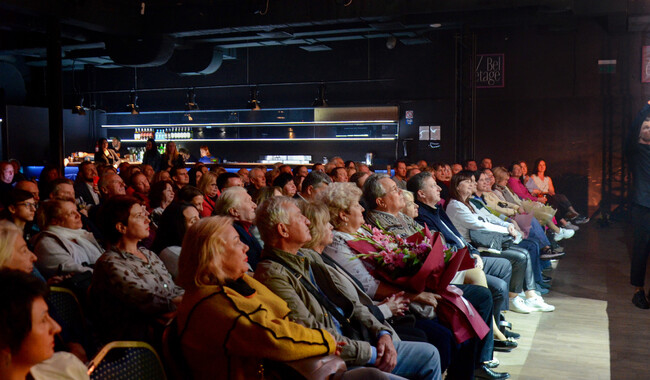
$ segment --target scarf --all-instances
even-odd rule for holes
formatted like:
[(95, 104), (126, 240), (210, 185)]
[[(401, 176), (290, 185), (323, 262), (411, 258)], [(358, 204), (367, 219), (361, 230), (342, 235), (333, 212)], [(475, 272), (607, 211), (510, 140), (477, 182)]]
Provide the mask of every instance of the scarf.
[(73, 242), (82, 248), (88, 256), (89, 260), (88, 262), (94, 262), (101, 256), (104, 251), (97, 242), (91, 233), (81, 228), (79, 229), (72, 229), (55, 225), (51, 225), (45, 230), (54, 234), (60, 238)]

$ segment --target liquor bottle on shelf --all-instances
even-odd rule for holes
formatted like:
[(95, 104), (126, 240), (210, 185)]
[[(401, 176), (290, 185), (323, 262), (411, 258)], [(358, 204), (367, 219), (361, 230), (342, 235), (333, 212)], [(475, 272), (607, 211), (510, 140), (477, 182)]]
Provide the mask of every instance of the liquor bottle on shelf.
[(134, 140), (139, 140), (140, 138), (140, 134), (139, 129), (136, 128), (134, 134)]

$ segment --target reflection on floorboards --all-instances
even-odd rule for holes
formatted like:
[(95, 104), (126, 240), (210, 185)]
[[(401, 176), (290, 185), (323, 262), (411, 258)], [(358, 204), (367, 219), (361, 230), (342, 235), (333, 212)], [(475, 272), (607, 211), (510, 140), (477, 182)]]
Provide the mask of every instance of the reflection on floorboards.
[(629, 284), (629, 270), (630, 256), (628, 246), (632, 242), (631, 228), (621, 221), (603, 229), (593, 222), (580, 229), (572, 239), (561, 243), (566, 249), (567, 253), (552, 274), (552, 291), (544, 297), (547, 302), (557, 307), (552, 313), (535, 313), (527, 315), (508, 312), (505, 317), (513, 324), (513, 329), (522, 335), (518, 348), (509, 353), (496, 353), (501, 364), (497, 370), (510, 372), (513, 379), (650, 379), (650, 310), (639, 310), (631, 304), (632, 288)]

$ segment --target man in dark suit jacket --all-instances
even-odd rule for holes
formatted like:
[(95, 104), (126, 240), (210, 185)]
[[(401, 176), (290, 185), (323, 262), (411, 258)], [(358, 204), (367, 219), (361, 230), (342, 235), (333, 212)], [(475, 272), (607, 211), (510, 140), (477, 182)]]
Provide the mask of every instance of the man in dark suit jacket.
[(74, 183), (74, 190), (77, 198), (81, 198), (86, 205), (93, 206), (99, 205), (100, 199), (96, 185), (94, 183), (94, 179), (98, 176), (95, 164), (89, 161), (85, 161), (80, 164), (78, 173)]

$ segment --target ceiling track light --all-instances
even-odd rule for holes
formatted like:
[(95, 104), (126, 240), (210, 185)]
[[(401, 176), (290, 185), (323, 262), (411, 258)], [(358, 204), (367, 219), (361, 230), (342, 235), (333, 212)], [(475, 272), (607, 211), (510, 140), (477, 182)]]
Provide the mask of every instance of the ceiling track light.
[(79, 103), (72, 108), (72, 114), (85, 115), (86, 115), (86, 110), (87, 110), (83, 105), (84, 101), (84, 97), (82, 96), (80, 96)]
[(128, 112), (129, 112), (133, 115), (137, 115), (140, 113), (139, 110), (139, 106), (137, 105), (137, 101), (138, 97), (136, 92), (137, 91), (133, 90), (130, 93), (130, 102), (126, 107)]
[(326, 88), (325, 84), (320, 84), (319, 86), (318, 95), (315, 99), (312, 105), (314, 107), (326, 107), (328, 106), (327, 101), (326, 97), (325, 99)]
[(259, 92), (257, 88), (257, 86), (254, 86), (250, 88), (250, 99), (248, 102), (248, 108), (252, 110), (261, 110), (260, 102), (258, 98), (259, 98)]

